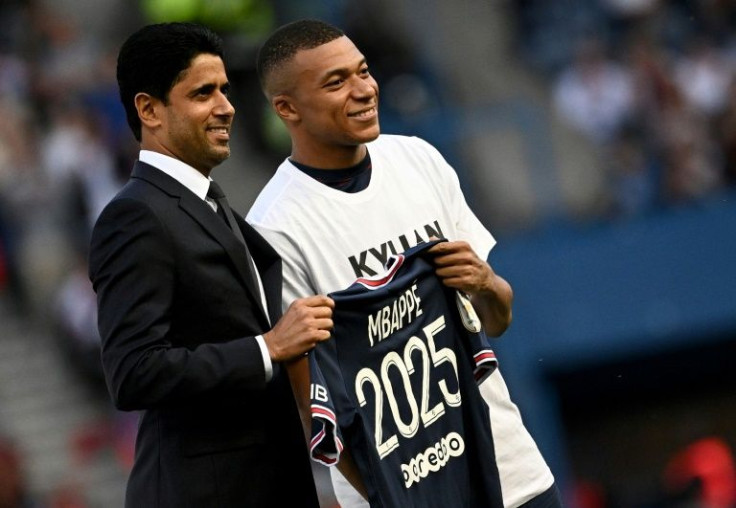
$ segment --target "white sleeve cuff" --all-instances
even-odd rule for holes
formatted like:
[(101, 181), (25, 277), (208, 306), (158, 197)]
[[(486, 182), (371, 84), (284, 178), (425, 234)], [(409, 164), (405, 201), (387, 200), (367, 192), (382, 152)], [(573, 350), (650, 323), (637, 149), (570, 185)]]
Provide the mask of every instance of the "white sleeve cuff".
[(265, 370), (266, 378), (266, 382), (268, 382), (272, 379), (273, 373), (273, 368), (269, 353), (264, 339), (262, 335), (255, 336), (255, 338), (260, 348), (263, 360)]

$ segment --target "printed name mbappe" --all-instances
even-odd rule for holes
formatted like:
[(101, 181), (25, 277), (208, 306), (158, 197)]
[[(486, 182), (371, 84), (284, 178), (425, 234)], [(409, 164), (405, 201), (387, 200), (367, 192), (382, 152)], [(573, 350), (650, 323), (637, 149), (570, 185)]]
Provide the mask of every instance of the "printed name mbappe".
[(420, 307), (421, 299), (416, 293), (418, 285), (414, 284), (390, 304), (385, 306), (373, 314), (368, 317), (368, 335), (371, 347), (412, 322), (416, 318), (421, 315), (423, 311)]

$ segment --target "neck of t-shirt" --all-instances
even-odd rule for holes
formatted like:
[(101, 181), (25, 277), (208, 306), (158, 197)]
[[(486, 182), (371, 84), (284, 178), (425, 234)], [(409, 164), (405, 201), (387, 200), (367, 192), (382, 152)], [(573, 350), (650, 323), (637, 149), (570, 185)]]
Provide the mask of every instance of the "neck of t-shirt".
[(368, 151), (365, 157), (357, 164), (348, 168), (332, 169), (324, 169), (316, 168), (290, 160), (291, 163), (301, 171), (316, 180), (330, 187), (344, 192), (353, 193), (364, 190), (369, 185), (372, 171), (372, 164)]

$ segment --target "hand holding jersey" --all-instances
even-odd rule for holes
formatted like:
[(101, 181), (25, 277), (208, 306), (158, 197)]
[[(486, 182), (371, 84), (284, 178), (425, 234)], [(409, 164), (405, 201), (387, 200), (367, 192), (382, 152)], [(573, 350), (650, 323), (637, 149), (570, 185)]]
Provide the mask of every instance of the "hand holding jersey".
[(330, 330), (332, 326), (332, 309), (335, 305), (329, 297), (317, 295), (296, 300), (289, 307), (274, 327), (263, 335), (271, 360), (275, 362), (289, 361), (297, 358), (315, 347), (317, 343), (330, 339)]
[(480, 259), (468, 242), (462, 241), (438, 243), (428, 251), (434, 255), (434, 262), (437, 268), (436, 273), (445, 285), (463, 292), (469, 295), (475, 309), (480, 315), (484, 330), (487, 335), (496, 337), (502, 334), (510, 324), (512, 315), (511, 306), (513, 295), (512, 289), (508, 282), (496, 274), (488, 263)]
[(463, 314), (469, 311), (455, 296), (457, 292), (442, 286), (427, 253), (432, 244), (421, 244), (391, 259), (396, 260), (385, 272), (369, 278), (359, 278), (350, 288), (330, 294), (335, 302), (334, 339), (318, 345), (310, 356), (312, 429), (310, 450), (314, 459), (329, 466), (342, 462), (343, 449), (350, 450), (372, 506), (388, 508), (432, 507), (499, 508), (503, 506), (498, 471), (492, 458), (495, 454), (488, 413), (477, 386), (496, 370), (496, 358), (480, 328), (466, 324), (478, 321)]

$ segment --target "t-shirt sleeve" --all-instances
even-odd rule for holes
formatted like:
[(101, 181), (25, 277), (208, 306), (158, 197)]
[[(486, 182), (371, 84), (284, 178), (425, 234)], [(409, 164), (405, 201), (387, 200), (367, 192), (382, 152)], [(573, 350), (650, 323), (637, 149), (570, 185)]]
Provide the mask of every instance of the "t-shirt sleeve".
[(443, 196), (443, 203), (449, 208), (451, 217), (454, 222), (458, 237), (448, 239), (454, 241), (462, 240), (468, 242), (482, 259), (487, 259), (491, 250), (496, 242), (494, 237), (480, 221), (468, 205), (460, 184), (457, 173), (435, 147), (420, 138), (413, 138), (423, 145), (433, 162), (432, 166), (437, 173), (436, 178), (439, 185), (439, 191)]

